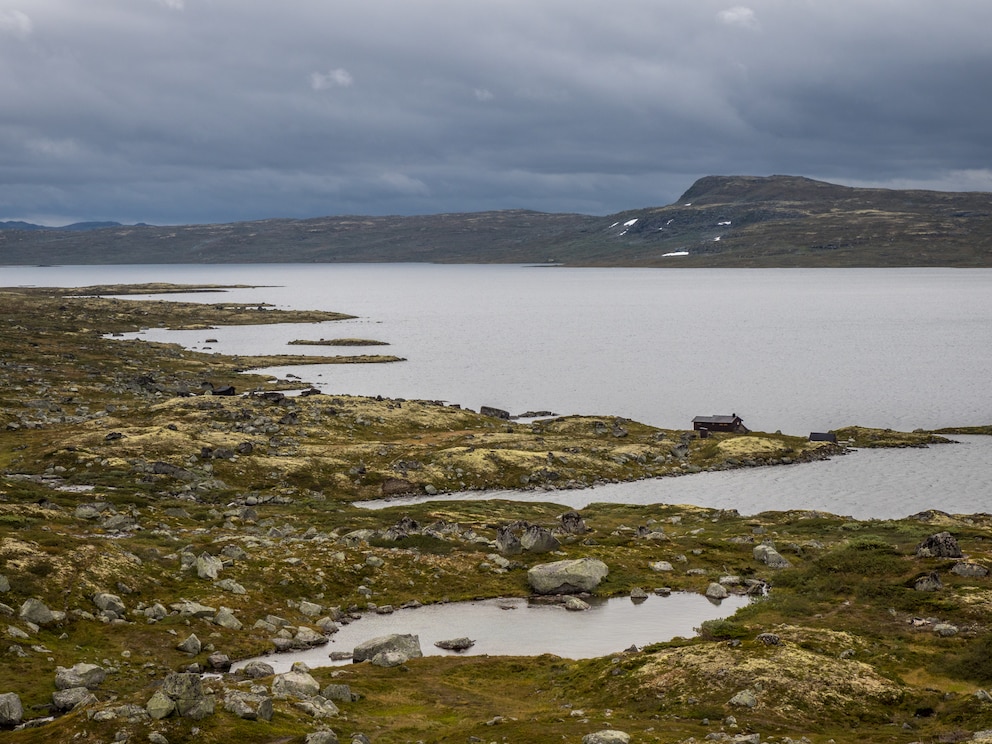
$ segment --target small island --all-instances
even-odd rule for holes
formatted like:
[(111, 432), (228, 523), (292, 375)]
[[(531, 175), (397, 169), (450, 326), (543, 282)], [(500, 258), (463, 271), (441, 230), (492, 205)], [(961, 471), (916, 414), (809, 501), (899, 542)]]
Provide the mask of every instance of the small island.
[(298, 339), (289, 342), (290, 345), (320, 346), (334, 346), (338, 347), (345, 346), (384, 346), (389, 345), (388, 342), (374, 340), (355, 338), (339, 338), (337, 339), (331, 339), (309, 340)]

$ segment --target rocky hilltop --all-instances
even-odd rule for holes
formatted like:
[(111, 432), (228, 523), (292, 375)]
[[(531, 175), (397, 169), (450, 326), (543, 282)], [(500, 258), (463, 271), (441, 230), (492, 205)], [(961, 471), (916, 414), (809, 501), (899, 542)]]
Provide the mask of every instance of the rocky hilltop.
[(523, 210), (419, 216), (340, 216), (298, 220), (276, 219), (226, 224), (159, 227), (146, 225), (40, 230), (15, 224), (0, 230), (0, 264), (256, 263), (311, 262), (559, 263), (578, 266), (749, 267), (992, 266), (992, 194), (852, 188), (793, 176), (708, 176), (697, 181), (673, 205), (636, 209), (604, 217), (573, 214), (549, 214)]

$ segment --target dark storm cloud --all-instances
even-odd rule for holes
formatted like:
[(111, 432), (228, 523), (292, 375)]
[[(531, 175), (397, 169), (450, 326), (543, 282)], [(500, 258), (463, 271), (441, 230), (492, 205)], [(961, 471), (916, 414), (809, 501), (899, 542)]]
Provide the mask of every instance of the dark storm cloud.
[(174, 223), (347, 213), (415, 213), (513, 208), (600, 213), (669, 202), (701, 175), (790, 173), (847, 183), (964, 190), (990, 188), (992, 102), (985, 93), (992, 66), (986, 35), (992, 19), (992, 4), (979, 0), (776, 0), (748, 2), (621, 0), (605, 3), (546, 0), (283, 2), (218, 0), (0, 0), (0, 219), (27, 219), (52, 223), (89, 219)]

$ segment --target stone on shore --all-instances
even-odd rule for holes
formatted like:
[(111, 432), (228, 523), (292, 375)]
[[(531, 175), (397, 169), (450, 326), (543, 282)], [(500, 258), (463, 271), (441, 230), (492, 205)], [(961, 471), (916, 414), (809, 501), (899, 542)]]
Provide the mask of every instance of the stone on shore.
[[(418, 636), (409, 634), (392, 634), (371, 639), (355, 647), (353, 653), (353, 661), (357, 663), (365, 660), (372, 661), (378, 654), (397, 654), (404, 658), (399, 664), (413, 658), (419, 658), (423, 656)], [(383, 657), (381, 661), (392, 661), (395, 659)]]
[(609, 573), (608, 567), (601, 560), (590, 558), (582, 558), (537, 565), (528, 570), (528, 582), (533, 591), (539, 594), (573, 594), (593, 591)]

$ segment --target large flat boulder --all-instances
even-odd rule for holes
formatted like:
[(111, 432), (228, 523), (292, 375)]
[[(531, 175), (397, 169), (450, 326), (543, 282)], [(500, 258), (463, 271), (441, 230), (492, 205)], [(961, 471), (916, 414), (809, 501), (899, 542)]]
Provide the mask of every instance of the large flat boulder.
[(407, 634), (392, 634), (371, 639), (355, 647), (353, 653), (353, 662), (359, 662), (373, 659), (380, 654), (395, 654), (403, 658), (402, 663), (412, 658), (419, 658), (423, 656), (419, 640), (419, 636)]
[(539, 594), (573, 594), (593, 591), (609, 573), (608, 567), (601, 560), (590, 558), (582, 558), (537, 565), (528, 570), (528, 581), (533, 591)]

